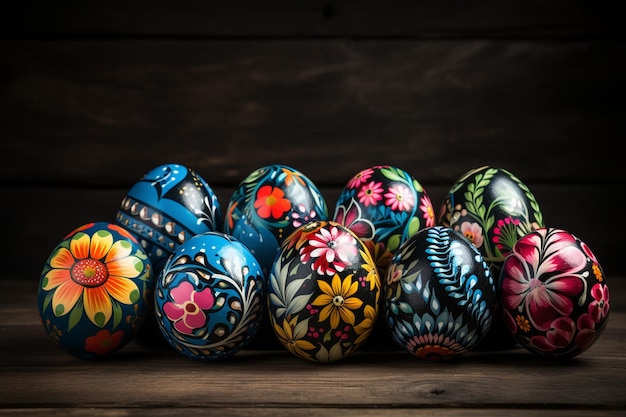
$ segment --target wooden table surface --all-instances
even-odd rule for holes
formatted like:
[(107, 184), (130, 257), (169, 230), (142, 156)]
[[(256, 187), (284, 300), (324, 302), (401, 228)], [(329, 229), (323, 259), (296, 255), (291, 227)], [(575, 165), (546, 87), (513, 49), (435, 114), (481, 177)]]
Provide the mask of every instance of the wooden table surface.
[(626, 337), (625, 278), (616, 277), (609, 282), (611, 290), (611, 312), (606, 330), (596, 343), (572, 361), (559, 363), (537, 358), (518, 346), (506, 350), (472, 352), (454, 362), (432, 363), (420, 360), (400, 351), (359, 351), (344, 360), (328, 364), (310, 363), (293, 356), (287, 351), (267, 349), (243, 350), (227, 361), (207, 363), (191, 360), (164, 346), (149, 346), (134, 341), (106, 360), (88, 361), (75, 358), (54, 345), (45, 334), (36, 310), (36, 282), (0, 279), (0, 416), (35, 415), (58, 416), (92, 415), (113, 416), (182, 416), (209, 415), (256, 416), (341, 414), (345, 416), (362, 416), (551, 415), (585, 416), (596, 415), (622, 415), (626, 409), (626, 355), (624, 351)]

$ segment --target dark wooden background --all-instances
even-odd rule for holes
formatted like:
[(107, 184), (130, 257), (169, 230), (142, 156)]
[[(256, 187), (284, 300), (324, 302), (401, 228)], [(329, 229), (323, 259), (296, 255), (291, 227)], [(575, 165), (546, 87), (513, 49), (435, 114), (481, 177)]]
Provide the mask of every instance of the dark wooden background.
[(625, 231), (622, 200), (626, 178), (621, 147), (626, 135), (625, 110), (626, 32), (619, 1), (389, 1), (246, 1), (221, 2), (103, 1), (18, 2), (3, 5), (0, 14), (0, 216), (5, 226), (1, 244), (2, 278), (37, 280), (48, 254), (66, 233), (87, 222), (113, 219), (122, 198), (135, 181), (158, 164), (183, 163), (201, 174), (218, 194), (224, 209), (236, 185), (256, 167), (282, 162), (302, 171), (320, 187), (332, 212), (341, 187), (358, 171), (375, 164), (391, 164), (407, 170), (422, 183), (438, 208), (451, 184), (468, 170), (487, 164), (508, 169), (525, 182), (536, 195), (548, 226), (569, 230), (591, 246), (609, 277), (623, 273)]

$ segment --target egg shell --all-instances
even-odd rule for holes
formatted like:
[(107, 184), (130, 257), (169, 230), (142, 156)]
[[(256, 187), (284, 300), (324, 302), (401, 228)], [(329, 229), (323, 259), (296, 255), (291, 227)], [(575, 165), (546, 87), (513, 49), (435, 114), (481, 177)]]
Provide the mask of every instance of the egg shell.
[(298, 227), (309, 221), (328, 219), (328, 211), (326, 203), (321, 193), (315, 184), (301, 172), (286, 165), (272, 164), (260, 168), (251, 173), (238, 185), (229, 201), (225, 219), (224, 231), (246, 245), (260, 262), (264, 272), (267, 276), (282, 242), (288, 236)]
[(571, 359), (581, 354), (594, 344), (606, 328), (610, 310), (609, 288), (604, 274), (596, 257), (588, 246), (578, 238), (565, 230), (554, 228), (543, 228), (531, 232), (518, 240), (509, 256), (505, 260), (499, 282), (501, 302), (506, 325), (520, 345), (536, 355), (552, 359)]
[(393, 254), (406, 239), (426, 227), (435, 226), (435, 213), (430, 198), (421, 184), (405, 170), (389, 165), (377, 165), (362, 170), (352, 177), (344, 187), (337, 201), (332, 219), (352, 230), (369, 248), (382, 277), (393, 255)]
[(284, 241), (273, 265), (268, 281), (268, 300), (270, 323), (278, 339), (287, 350), (300, 359), (321, 363), (329, 363), (341, 360), (353, 353), (367, 340), (378, 318), (380, 293), (380, 278), (373, 260), (364, 244), (346, 227), (330, 220), (309, 223), (298, 228)]
[(496, 299), (496, 284), (488, 266), (477, 249), (464, 236), (450, 228), (438, 226), (421, 230), (404, 242), (393, 257), (383, 284), (384, 296), (384, 317), (393, 338), (400, 347), (418, 358), (431, 361), (450, 360), (458, 358), (473, 350), (485, 336), (491, 326)]
[(84, 359), (93, 359), (108, 356), (125, 346), (134, 336), (152, 305), (153, 274), (149, 258), (133, 235), (117, 225), (107, 222), (95, 222), (86, 224), (73, 230), (55, 247), (45, 264), (39, 282), (37, 298), (38, 311), (46, 333), (57, 344), (69, 353)]
[(245, 246), (230, 236), (220, 232), (207, 232), (195, 236), (179, 246), (168, 259), (155, 285), (155, 316), (160, 330), (170, 345), (182, 355), (195, 360), (207, 362), (229, 358), (247, 346), (257, 333), (264, 312), (265, 296), (265, 277), (257, 260)]
[(205, 180), (195, 171), (183, 165), (175, 164), (163, 164), (151, 170), (132, 186), (121, 202), (116, 218), (116, 223), (128, 230), (136, 236), (151, 260), (156, 276), (160, 273), (167, 258), (182, 244), (194, 235), (211, 231), (223, 231), (222, 212), (217, 196)]
[[(531, 231), (545, 226), (543, 216), (538, 203), (528, 186), (507, 169), (489, 166), (484, 166), (469, 171), (458, 179), (450, 189), (443, 203), (438, 216), (438, 224), (452, 228), (466, 236), (478, 249), (489, 266), (494, 277), (499, 277), (504, 261), (519, 238)], [(478, 349), (491, 350), (510, 348), (515, 345), (515, 341), (506, 329), (499, 311), (499, 302), (496, 307), (497, 312), (490, 332)]]

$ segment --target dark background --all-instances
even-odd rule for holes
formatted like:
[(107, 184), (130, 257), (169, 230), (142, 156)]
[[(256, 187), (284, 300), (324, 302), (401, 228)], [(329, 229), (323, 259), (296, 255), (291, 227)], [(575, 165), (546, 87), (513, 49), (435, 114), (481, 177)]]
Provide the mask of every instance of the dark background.
[(119, 203), (132, 184), (153, 168), (164, 163), (181, 163), (199, 172), (217, 193), (224, 209), (236, 185), (254, 169), (272, 163), (284, 163), (301, 171), (320, 187), (331, 210), (342, 187), (357, 171), (375, 164), (391, 164), (407, 170), (423, 184), (437, 209), (452, 183), (470, 169), (490, 165), (508, 169), (528, 185), (537, 198), (548, 226), (566, 229), (588, 243), (609, 276), (623, 273), (624, 212), (621, 199), (626, 178), (621, 147), (625, 137), (624, 75), (626, 71), (625, 27), (619, 1), (435, 1), (323, 1), (43, 2), (23, 1), (3, 5), (0, 11), (0, 218), (3, 222), (0, 278), (37, 280), (48, 255), (65, 234), (86, 222), (114, 219)]

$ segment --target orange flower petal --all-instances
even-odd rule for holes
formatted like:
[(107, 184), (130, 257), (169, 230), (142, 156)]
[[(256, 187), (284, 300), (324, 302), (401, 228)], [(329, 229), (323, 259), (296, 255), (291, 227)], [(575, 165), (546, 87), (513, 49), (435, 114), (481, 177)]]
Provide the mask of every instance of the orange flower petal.
[(132, 251), (132, 245), (127, 241), (122, 240), (115, 241), (106, 255), (105, 264), (119, 259), (124, 258), (130, 255)]
[(83, 298), (86, 314), (93, 323), (100, 327), (104, 326), (109, 320), (112, 314), (112, 304), (109, 296), (103, 285), (98, 287), (90, 288), (85, 289)]
[(75, 263), (75, 259), (72, 254), (68, 249), (64, 247), (60, 247), (50, 258), (50, 266), (53, 268), (59, 268), (70, 269), (73, 265)]
[(331, 284), (332, 286), (332, 293), (333, 295), (342, 294), (342, 283), (340, 278), (338, 274), (334, 274)]
[(332, 296), (333, 298), (335, 294), (333, 290), (330, 285), (326, 282), (321, 280), (318, 281), (318, 286), (323, 293), (331, 297), (332, 300)]
[(110, 275), (127, 278), (134, 278), (140, 275), (143, 270), (143, 262), (138, 258), (134, 256), (130, 256), (115, 260), (106, 264), (107, 269)]
[(357, 297), (352, 297), (345, 299), (343, 305), (344, 308), (352, 310), (357, 309), (361, 307), (363, 303), (363, 301)]
[(110, 250), (113, 244), (113, 236), (109, 231), (105, 230), (99, 230), (93, 234), (91, 238), (91, 242), (90, 253), (92, 258), (100, 260), (104, 258)]
[(311, 304), (311, 305), (316, 306), (325, 306), (329, 304), (332, 304), (333, 298), (333, 296), (328, 294), (322, 294), (317, 296)]
[(345, 278), (342, 284), (342, 290), (341, 294), (346, 298), (351, 296), (357, 292), (358, 288), (358, 282), (354, 281), (351, 281), (352, 274), (351, 276)]
[(90, 237), (86, 234), (81, 232), (73, 236), (70, 241), (70, 250), (73, 255), (75, 259), (84, 259), (89, 257), (89, 253)]
[(104, 285), (104, 286), (109, 294), (118, 301), (125, 304), (131, 304), (139, 299), (139, 287), (131, 280), (123, 277), (115, 276), (110, 276)]
[(65, 282), (58, 286), (54, 293), (52, 300), (52, 305), (53, 311), (56, 316), (61, 316), (66, 314), (73, 308), (83, 292), (84, 287), (71, 280), (66, 280)]
[[(355, 316), (353, 312), (347, 308), (340, 308), (339, 307), (338, 312), (344, 322), (350, 324), (350, 325), (354, 325), (355, 321)], [(339, 324), (338, 322), (337, 325)]]
[(52, 269), (46, 273), (42, 282), (42, 290), (48, 291), (52, 289), (57, 287), (63, 283), (67, 281), (71, 281), (71, 274), (69, 269)]

